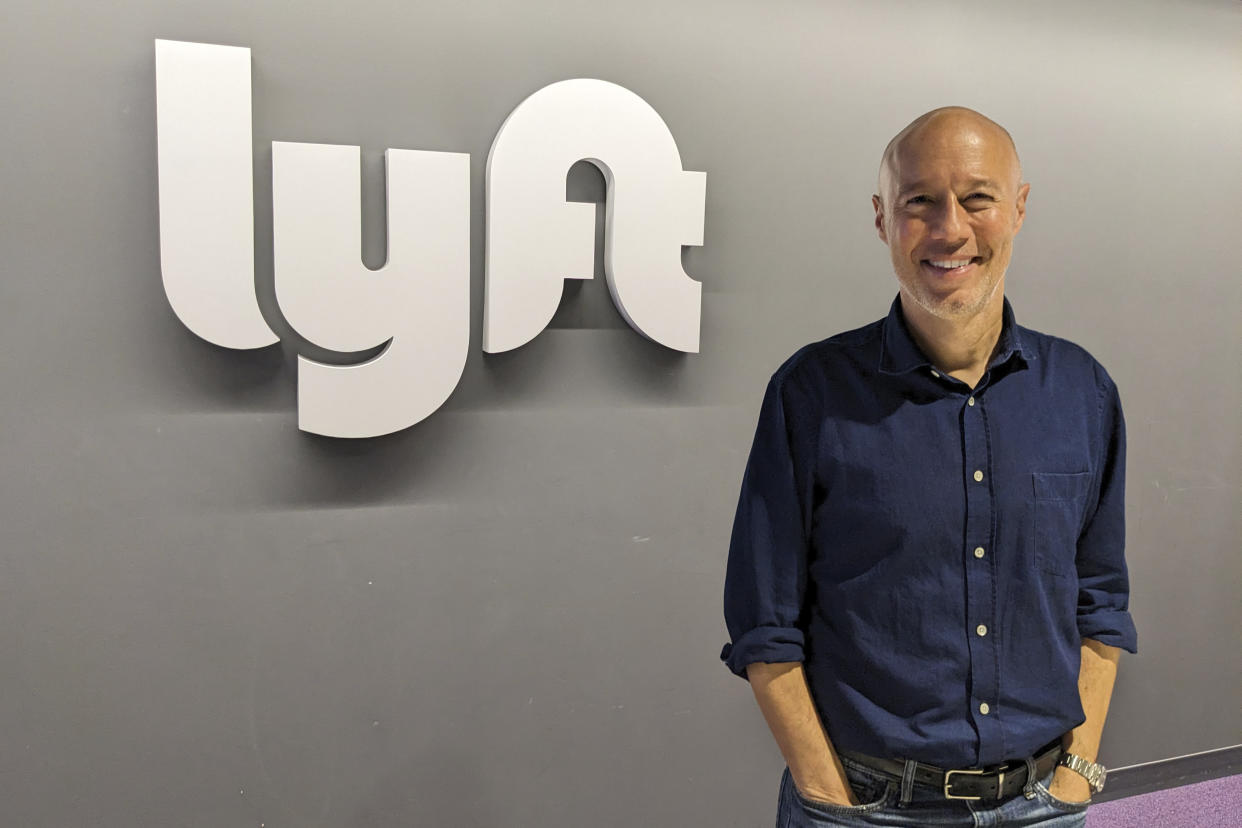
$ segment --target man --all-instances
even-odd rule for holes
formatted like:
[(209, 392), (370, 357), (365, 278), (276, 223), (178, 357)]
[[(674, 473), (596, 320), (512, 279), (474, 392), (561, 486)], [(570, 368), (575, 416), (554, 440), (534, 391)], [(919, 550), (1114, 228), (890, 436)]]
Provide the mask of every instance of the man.
[(778, 825), (1003, 825), (1082, 826), (1091, 792), (1101, 788), (1103, 769), (1095, 761), (1121, 649), (1136, 649), (1124, 555), (1124, 424), (1116, 388), (1105, 371), (1079, 346), (1018, 326), (1004, 294), (1004, 277), (1029, 194), (1011, 137), (1002, 127), (972, 110), (952, 106), (926, 113), (897, 134), (884, 153), (873, 203), (878, 237), (888, 245), (900, 292), (886, 319), (802, 348), (775, 373), (767, 389), (734, 523), (725, 592), (725, 613), (731, 639), (721, 658), (749, 683), (788, 766), (782, 780)]

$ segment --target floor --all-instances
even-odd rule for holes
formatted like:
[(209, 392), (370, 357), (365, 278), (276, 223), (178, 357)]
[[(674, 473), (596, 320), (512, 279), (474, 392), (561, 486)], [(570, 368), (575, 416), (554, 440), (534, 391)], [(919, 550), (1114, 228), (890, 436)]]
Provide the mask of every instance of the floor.
[(1239, 828), (1242, 824), (1242, 774), (1207, 781), (1097, 804), (1088, 809), (1087, 828)]

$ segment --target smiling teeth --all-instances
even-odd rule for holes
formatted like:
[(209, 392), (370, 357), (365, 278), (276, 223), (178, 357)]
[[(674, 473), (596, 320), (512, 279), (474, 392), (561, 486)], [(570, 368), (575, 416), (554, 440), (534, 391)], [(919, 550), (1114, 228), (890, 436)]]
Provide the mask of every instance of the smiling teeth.
[(930, 260), (931, 264), (939, 268), (946, 269), (950, 269), (962, 267), (971, 263), (972, 259), (963, 259), (961, 260)]

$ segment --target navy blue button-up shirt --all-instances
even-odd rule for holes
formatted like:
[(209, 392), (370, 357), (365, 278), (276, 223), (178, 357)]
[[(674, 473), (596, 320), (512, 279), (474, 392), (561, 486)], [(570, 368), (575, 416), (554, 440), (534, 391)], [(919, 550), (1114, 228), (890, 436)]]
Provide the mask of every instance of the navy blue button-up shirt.
[(803, 662), (813, 697), (834, 747), (882, 757), (912, 758), (946, 767), (984, 766), (1027, 756), (1085, 720), (1076, 686), (1082, 637), (1135, 652), (1136, 634), (1128, 609), (1128, 581), (1124, 553), (1124, 424), (1116, 387), (1102, 367), (1083, 349), (1067, 341), (1019, 327), (1006, 299), (1001, 339), (986, 372), (974, 389), (940, 371), (923, 355), (909, 334), (897, 299), (886, 319), (802, 348), (777, 371), (768, 385), (742, 486), (731, 542), (725, 590), (725, 616), (731, 640), (720, 657), (741, 677), (752, 662)]

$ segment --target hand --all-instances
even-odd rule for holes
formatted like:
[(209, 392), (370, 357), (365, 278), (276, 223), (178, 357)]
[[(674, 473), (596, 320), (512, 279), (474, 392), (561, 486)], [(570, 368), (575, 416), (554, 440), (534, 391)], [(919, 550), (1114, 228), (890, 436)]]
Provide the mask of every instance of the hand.
[(1064, 766), (1058, 766), (1055, 770), (1053, 778), (1049, 788), (1049, 793), (1055, 798), (1066, 802), (1081, 803), (1090, 799), (1092, 792), (1090, 785), (1086, 778)]

